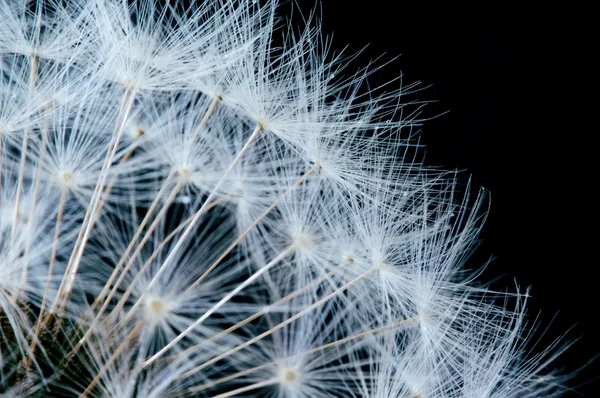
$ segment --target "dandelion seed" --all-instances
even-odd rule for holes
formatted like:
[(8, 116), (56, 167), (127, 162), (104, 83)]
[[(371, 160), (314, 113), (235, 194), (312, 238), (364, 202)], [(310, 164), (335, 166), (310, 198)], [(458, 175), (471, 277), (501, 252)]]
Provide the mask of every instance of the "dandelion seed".
[(157, 398), (188, 396), (277, 396), (281, 398), (362, 397), (378, 398), (477, 397), (551, 397), (566, 391), (566, 377), (551, 370), (550, 364), (565, 348), (557, 342), (539, 354), (528, 352), (524, 316), (527, 293), (499, 294), (474, 283), (475, 275), (462, 267), (485, 220), (484, 193), (470, 200), (468, 184), (460, 201), (456, 173), (437, 171), (414, 159), (419, 146), (413, 132), (425, 122), (418, 116), (425, 102), (404, 100), (419, 90), (418, 84), (372, 88), (369, 81), (379, 66), (351, 71), (353, 57), (335, 51), (312, 16), (300, 33), (279, 19), (276, 2), (155, 2), (150, 0), (0, 1), (0, 396)]

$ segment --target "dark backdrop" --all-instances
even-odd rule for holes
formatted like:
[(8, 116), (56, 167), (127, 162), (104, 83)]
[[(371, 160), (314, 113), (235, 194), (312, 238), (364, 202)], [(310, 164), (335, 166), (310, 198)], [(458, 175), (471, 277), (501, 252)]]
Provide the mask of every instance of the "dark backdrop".
[[(422, 143), (427, 145), (426, 164), (462, 170), (465, 181), (471, 175), (473, 188), (485, 187), (492, 193), (490, 214), (482, 235), (483, 242), (469, 264), (475, 268), (494, 257), (483, 277), (490, 279), (501, 277), (492, 287), (514, 289), (516, 279), (522, 290), (531, 285), (530, 319), (540, 316), (540, 328), (549, 330), (541, 344), (548, 344), (566, 332), (565, 341), (580, 340), (556, 362), (557, 367), (575, 370), (600, 352), (599, 303), (596, 270), (598, 260), (593, 251), (597, 244), (595, 181), (594, 140), (598, 127), (584, 120), (594, 113), (583, 112), (588, 96), (598, 92), (590, 88), (579, 47), (593, 55), (595, 40), (579, 31), (585, 9), (572, 18), (564, 5), (551, 17), (544, 6), (531, 12), (511, 2), (480, 2), (478, 6), (426, 1), (346, 0), (323, 0), (320, 5), (324, 32), (334, 35), (334, 47), (349, 45), (352, 52), (369, 45), (357, 61), (362, 65), (385, 53), (384, 60), (400, 55), (376, 79), (387, 80), (402, 72), (407, 83), (419, 80), (431, 88), (419, 94), (419, 98), (437, 100), (429, 108), (428, 115), (442, 115), (424, 124)], [(597, 360), (584, 370), (571, 382), (574, 386), (600, 376)], [(577, 392), (567, 395), (596, 397), (600, 381), (578, 386)], [(317, 3), (312, 1), (299, 1), (295, 6), (307, 13)]]

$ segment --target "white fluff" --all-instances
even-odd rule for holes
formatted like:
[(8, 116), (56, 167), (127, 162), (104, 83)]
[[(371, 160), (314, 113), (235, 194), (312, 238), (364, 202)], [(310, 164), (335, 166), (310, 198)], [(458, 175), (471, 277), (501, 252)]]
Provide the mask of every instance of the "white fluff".
[(196, 6), (178, 1), (158, 3), (150, 0), (0, 1), (0, 395), (97, 397), (266, 396), (285, 398), (340, 397), (401, 398), (558, 397), (564, 390), (564, 378), (551, 371), (551, 360), (562, 351), (557, 344), (538, 354), (528, 352), (527, 339), (533, 336), (524, 321), (526, 294), (503, 294), (486, 290), (464, 266), (486, 216), (484, 191), (472, 199), (468, 188), (459, 193), (456, 173), (429, 170), (419, 159), (415, 130), (424, 122), (419, 115), (424, 102), (407, 100), (420, 86), (389, 82), (385, 94), (377, 96), (369, 88), (369, 76), (378, 72), (379, 66), (351, 72), (352, 56), (335, 53), (312, 16), (299, 34), (278, 19), (275, 1), (208, 1)]

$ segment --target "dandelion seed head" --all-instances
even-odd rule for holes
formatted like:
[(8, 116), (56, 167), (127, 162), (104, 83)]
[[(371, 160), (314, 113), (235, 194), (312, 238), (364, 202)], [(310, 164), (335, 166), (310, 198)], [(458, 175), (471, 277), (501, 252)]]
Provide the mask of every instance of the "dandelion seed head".
[(563, 390), (561, 377), (546, 373), (557, 346), (532, 356), (526, 349), (525, 306), (528, 293), (500, 294), (474, 283), (463, 262), (474, 247), (486, 214), (484, 193), (473, 199), (453, 175), (417, 162), (415, 131), (423, 122), (418, 116), (426, 102), (410, 97), (421, 90), (418, 84), (376, 85), (370, 78), (382, 68), (374, 64), (352, 72), (353, 56), (336, 50), (321, 32), (319, 19), (311, 15), (299, 31), (277, 13), (277, 1), (266, 2), (114, 0), (25, 2), (0, 0), (0, 379), (0, 394), (93, 397), (257, 396), (304, 397), (443, 398), (555, 397)]

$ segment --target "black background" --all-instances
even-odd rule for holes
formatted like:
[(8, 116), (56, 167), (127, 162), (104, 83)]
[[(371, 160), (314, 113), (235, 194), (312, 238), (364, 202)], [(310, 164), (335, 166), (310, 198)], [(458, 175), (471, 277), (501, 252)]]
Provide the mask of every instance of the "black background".
[[(599, 262), (593, 252), (597, 245), (595, 178), (595, 158), (593, 140), (599, 128), (586, 120), (594, 112), (584, 110), (594, 103), (586, 97), (598, 92), (591, 88), (582, 54), (594, 54), (594, 39), (580, 31), (586, 11), (581, 9), (574, 17), (565, 8), (553, 10), (553, 15), (546, 13), (548, 7), (530, 11), (510, 2), (482, 2), (478, 5), (460, 5), (431, 1), (324, 0), (319, 3), (311, 1), (284, 4), (280, 10), (283, 15), (293, 8), (306, 14), (317, 5), (325, 34), (333, 34), (334, 48), (348, 46), (351, 53), (369, 45), (359, 57), (357, 65), (364, 65), (383, 54), (385, 60), (396, 59), (374, 78), (382, 82), (403, 73), (405, 83), (420, 81), (431, 87), (418, 95), (419, 99), (437, 100), (429, 106), (427, 115), (442, 115), (424, 124), (421, 142), (427, 145), (426, 164), (463, 170), (463, 180), (472, 177), (473, 188), (485, 187), (491, 194), (490, 214), (482, 235), (482, 243), (468, 265), (475, 268), (493, 258), (482, 278), (501, 278), (492, 284), (493, 288), (515, 290), (515, 280), (522, 290), (531, 285), (530, 322), (539, 315), (540, 332), (548, 328), (540, 346), (564, 335), (565, 341), (580, 340), (554, 363), (567, 372), (576, 370), (600, 352), (596, 267)], [(569, 384), (577, 388), (569, 396), (597, 396), (599, 381), (589, 382), (600, 375), (599, 359), (581, 371)]]

